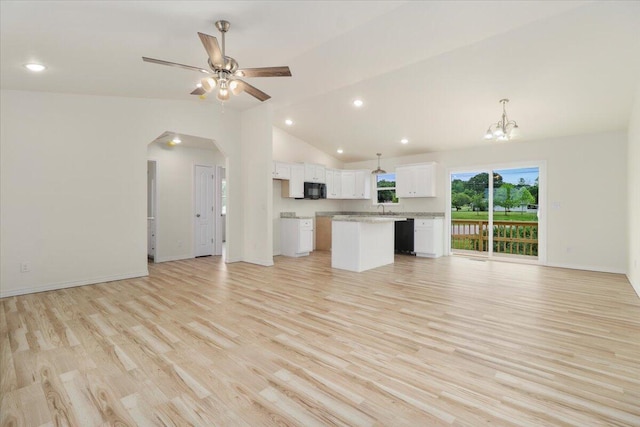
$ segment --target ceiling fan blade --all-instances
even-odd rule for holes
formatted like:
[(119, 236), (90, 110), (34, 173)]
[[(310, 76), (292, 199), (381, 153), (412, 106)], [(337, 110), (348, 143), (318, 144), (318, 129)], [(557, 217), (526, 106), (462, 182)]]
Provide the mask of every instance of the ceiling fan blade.
[(262, 102), (267, 100), (271, 98), (268, 94), (265, 93), (253, 86), (241, 80), (237, 79), (233, 81), (237, 83), (232, 90), (233, 94), (236, 95), (243, 91), (253, 96)]
[(171, 66), (200, 72), (204, 73), (211, 74), (211, 72), (205, 69), (177, 63), (151, 58), (146, 57), (142, 57), (143, 61), (157, 64)]
[(284, 77), (292, 75), (288, 66), (280, 66), (276, 67), (247, 68), (237, 70), (235, 74), (241, 77)]
[(196, 95), (202, 95), (206, 93), (206, 90), (204, 88), (200, 87), (198, 87), (189, 94)]
[(218, 67), (222, 68), (225, 62), (216, 37), (212, 36), (202, 33), (198, 32), (198, 35), (207, 53), (212, 64)]

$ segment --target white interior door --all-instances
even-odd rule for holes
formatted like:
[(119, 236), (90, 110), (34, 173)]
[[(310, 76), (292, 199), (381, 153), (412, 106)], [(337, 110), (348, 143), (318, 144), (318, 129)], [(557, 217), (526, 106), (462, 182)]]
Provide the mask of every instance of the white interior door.
[(214, 210), (213, 206), (214, 194), (214, 167), (195, 165), (194, 193), (195, 197), (195, 257), (213, 255), (214, 247)]

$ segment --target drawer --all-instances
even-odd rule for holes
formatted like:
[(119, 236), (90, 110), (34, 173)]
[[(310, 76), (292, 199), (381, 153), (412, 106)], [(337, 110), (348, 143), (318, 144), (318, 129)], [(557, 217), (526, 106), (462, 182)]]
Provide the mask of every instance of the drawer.
[(314, 228), (313, 227), (313, 220), (311, 219), (302, 219), (299, 224), (301, 228), (308, 229)]
[(414, 227), (424, 228), (425, 227), (433, 227), (434, 223), (434, 220), (432, 219), (415, 219), (414, 222)]

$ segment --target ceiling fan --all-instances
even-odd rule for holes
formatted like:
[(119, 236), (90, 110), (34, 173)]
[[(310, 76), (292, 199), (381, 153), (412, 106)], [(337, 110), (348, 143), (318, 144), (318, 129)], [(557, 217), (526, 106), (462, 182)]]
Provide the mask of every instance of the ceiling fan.
[(203, 97), (218, 87), (217, 98), (222, 101), (230, 99), (230, 92), (236, 95), (244, 91), (261, 101), (268, 100), (271, 96), (244, 81), (238, 77), (287, 77), (292, 75), (288, 66), (252, 68), (240, 68), (236, 60), (225, 55), (225, 33), (230, 29), (230, 22), (221, 19), (215, 23), (216, 28), (220, 31), (222, 39), (222, 50), (219, 45), (216, 37), (198, 32), (199, 37), (209, 57), (207, 62), (211, 70), (142, 56), (143, 61), (182, 68), (208, 74), (204, 77), (191, 94)]

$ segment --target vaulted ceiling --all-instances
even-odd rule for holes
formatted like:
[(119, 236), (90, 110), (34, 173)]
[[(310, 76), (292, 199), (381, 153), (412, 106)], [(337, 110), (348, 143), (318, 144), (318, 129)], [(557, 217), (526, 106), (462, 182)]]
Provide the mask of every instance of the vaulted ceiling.
[[(140, 58), (146, 56), (206, 68), (206, 55), (196, 32), (219, 36), (213, 23), (220, 18), (231, 22), (226, 51), (244, 67), (290, 65), (293, 78), (251, 78), (246, 80), (272, 96), (275, 125), (344, 161), (374, 159), (377, 151), (388, 157), (490, 144), (481, 138), (487, 127), (501, 117), (500, 98), (511, 98), (506, 111), (520, 125), (522, 141), (626, 128), (635, 88), (640, 82), (640, 2), (440, 1), (371, 1), (233, 1), (220, 2), (162, 1), (126, 2), (46, 1), (0, 1), (0, 87), (9, 89), (134, 97), (177, 99), (208, 103), (219, 102), (213, 97), (203, 101), (189, 94), (201, 76), (197, 72), (145, 63)], [(226, 103), (227, 108), (242, 110), (258, 105), (259, 101), (243, 93)], [(32, 61), (44, 63), (49, 68), (42, 74), (28, 73), (22, 65)], [(364, 101), (362, 108), (354, 108), (352, 101), (358, 97)], [(284, 124), (286, 117), (295, 121), (291, 127)], [(400, 144), (400, 138), (408, 138), (409, 144)]]

